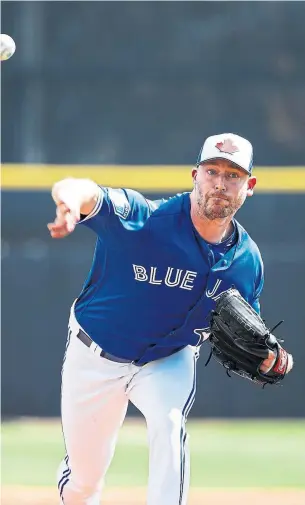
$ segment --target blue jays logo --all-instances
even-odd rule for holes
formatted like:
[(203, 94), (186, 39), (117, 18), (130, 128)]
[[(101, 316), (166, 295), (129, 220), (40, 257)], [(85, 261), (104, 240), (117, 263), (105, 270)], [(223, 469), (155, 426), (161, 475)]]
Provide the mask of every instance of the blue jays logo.
[(131, 209), (130, 204), (126, 196), (126, 195), (122, 189), (117, 189), (109, 188), (108, 193), (113, 206), (114, 212), (117, 215), (123, 219), (127, 218), (129, 214)]

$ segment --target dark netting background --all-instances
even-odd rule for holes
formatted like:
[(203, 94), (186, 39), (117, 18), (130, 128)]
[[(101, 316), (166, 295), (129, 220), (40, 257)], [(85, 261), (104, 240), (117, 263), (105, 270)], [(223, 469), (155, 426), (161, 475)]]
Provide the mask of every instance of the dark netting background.
[(301, 165), (305, 158), (305, 69), (304, 60), (305, 32), (304, 28), (305, 4), (301, 2), (63, 2), (4, 2), (2, 6), (2, 21), (5, 31), (15, 38), (18, 49), (13, 59), (2, 68), (2, 118), (4, 126), (2, 137), (2, 160), (7, 162), (164, 164), (190, 164), (195, 160), (204, 136), (231, 130), (249, 138), (255, 146), (255, 163), (261, 165)]

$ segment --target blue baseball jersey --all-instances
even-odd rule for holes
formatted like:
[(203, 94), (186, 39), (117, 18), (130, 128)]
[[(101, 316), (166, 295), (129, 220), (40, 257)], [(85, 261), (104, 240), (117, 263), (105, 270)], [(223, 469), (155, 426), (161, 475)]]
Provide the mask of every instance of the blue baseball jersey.
[(259, 298), (263, 285), (263, 263), (257, 246), (242, 226), (234, 219), (234, 232), (226, 242), (215, 245), (209, 244), (195, 231), (190, 214), (190, 193), (179, 194), (167, 200), (150, 201), (137, 191), (126, 189), (100, 188), (100, 198), (91, 214), (80, 222), (97, 233), (97, 238), (92, 267), (74, 308), (77, 321), (92, 340), (108, 353), (142, 364), (170, 355), (188, 345), (201, 345), (208, 327), (210, 311), (215, 307), (215, 302), (221, 293), (234, 285), (245, 299), (259, 312)]

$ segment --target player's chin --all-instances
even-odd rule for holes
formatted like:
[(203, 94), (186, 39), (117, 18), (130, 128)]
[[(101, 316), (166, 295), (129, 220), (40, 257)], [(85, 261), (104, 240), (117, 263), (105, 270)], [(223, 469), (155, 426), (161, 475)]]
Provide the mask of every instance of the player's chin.
[(206, 216), (207, 217), (212, 220), (215, 219), (221, 219), (225, 218), (234, 214), (233, 210), (232, 209), (229, 205), (213, 204), (209, 206), (208, 205)]

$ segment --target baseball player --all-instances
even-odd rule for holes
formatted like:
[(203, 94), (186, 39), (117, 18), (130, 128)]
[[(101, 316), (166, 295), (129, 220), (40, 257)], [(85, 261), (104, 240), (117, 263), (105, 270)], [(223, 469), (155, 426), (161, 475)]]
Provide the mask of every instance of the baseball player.
[[(228, 133), (207, 137), (200, 152), (196, 167), (192, 169), (193, 191), (153, 202), (134, 190), (102, 187), (87, 179), (67, 179), (57, 182), (52, 188), (52, 196), (56, 205), (56, 218), (48, 227), (52, 238), (62, 238), (74, 231), (77, 222), (92, 229), (97, 237), (92, 267), (81, 292), (71, 307), (67, 345), (62, 372), (62, 422), (66, 453), (58, 472), (58, 488), (63, 505), (99, 505), (104, 478), (113, 456), (119, 430), (124, 420), (129, 400), (144, 414), (147, 425), (149, 445), (148, 505), (186, 505), (189, 485), (189, 456), (186, 420), (195, 399), (196, 383), (196, 365), (199, 347), (209, 336), (209, 316), (219, 296), (233, 285), (254, 309), (259, 312), (259, 299), (263, 286), (263, 266), (258, 247), (234, 217), (248, 196), (252, 196), (256, 181), (252, 173), (252, 147), (249, 141), (237, 135)], [(273, 351), (262, 363), (261, 371), (267, 373), (276, 359)]]

